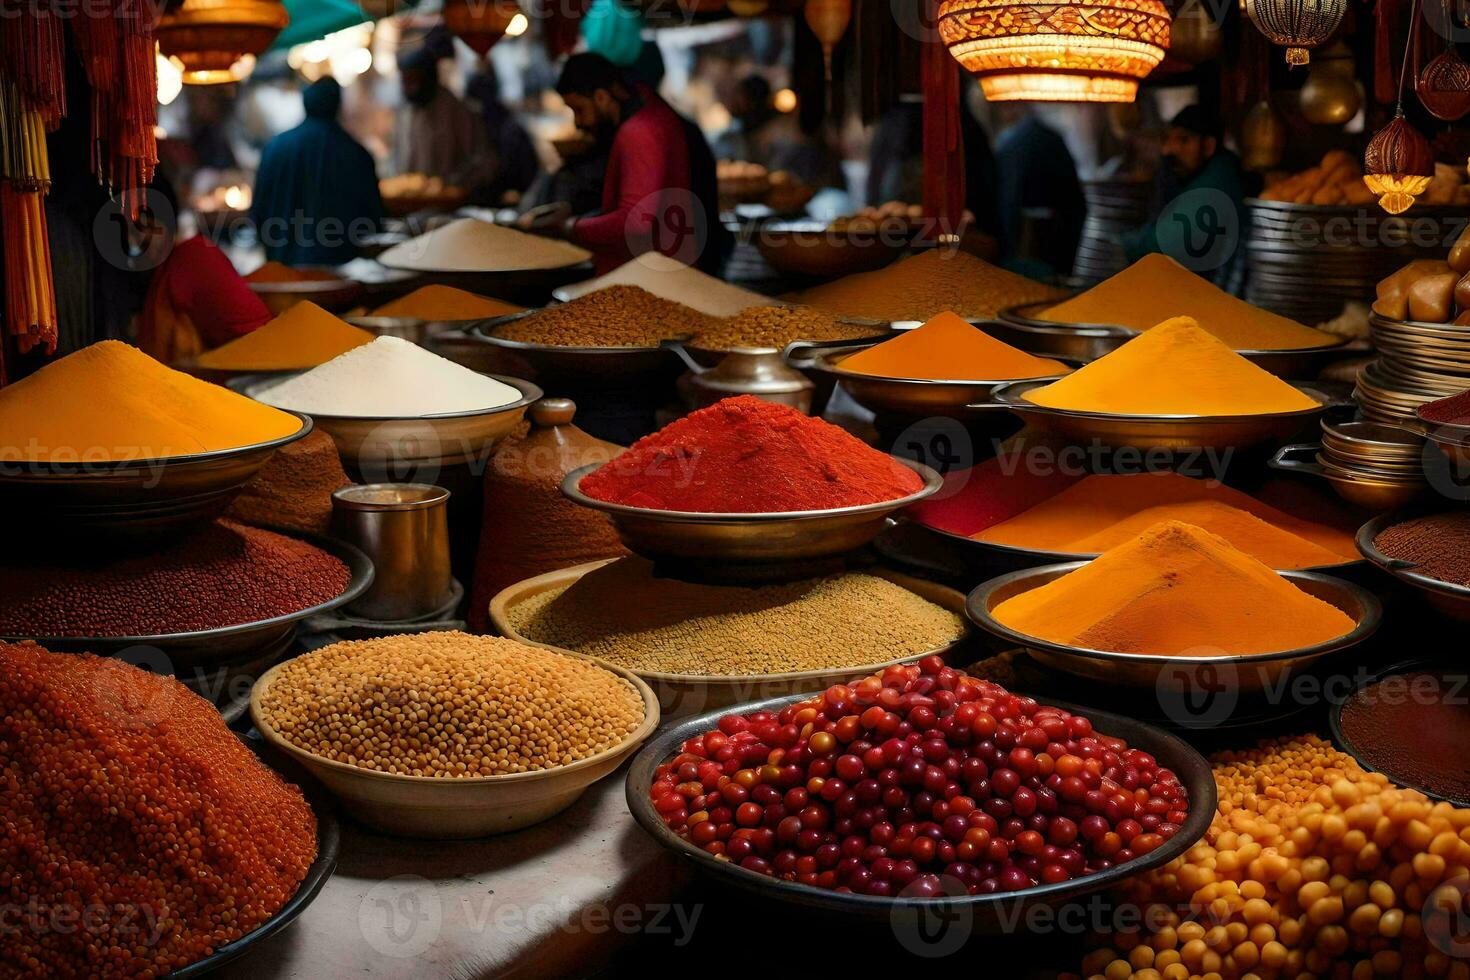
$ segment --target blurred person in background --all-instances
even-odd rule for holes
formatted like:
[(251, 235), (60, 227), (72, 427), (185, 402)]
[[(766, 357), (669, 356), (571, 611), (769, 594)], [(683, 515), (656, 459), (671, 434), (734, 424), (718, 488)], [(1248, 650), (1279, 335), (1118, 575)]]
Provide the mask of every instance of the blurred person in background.
[(539, 233), (563, 237), (592, 251), (599, 276), (646, 251), (655, 250), (710, 272), (718, 272), (729, 252), (729, 234), (719, 222), (714, 157), (698, 128), (677, 113), (647, 85), (627, 82), (621, 70), (599, 54), (586, 52), (567, 59), (557, 89), (573, 112), (577, 127), (610, 147), (598, 213), (577, 216), (565, 201), (522, 216), (522, 227)]
[(994, 144), (1002, 249), (1007, 265), (1034, 278), (1071, 275), (1086, 213), (1086, 203), (1074, 161), (1063, 137), (1023, 103), (997, 103), (1005, 127)]
[(484, 127), (497, 158), (495, 174), (484, 194), (490, 203), (499, 204), (512, 194), (516, 200), (529, 189), (540, 171), (540, 165), (532, 139), (514, 114), (501, 100), (499, 81), (493, 65), (487, 59), (479, 72), (467, 83), (466, 95), (471, 101), (477, 104)]
[(263, 150), (254, 188), (251, 215), (268, 259), (291, 265), (340, 265), (358, 256), (357, 242), (379, 230), (384, 214), (373, 157), (337, 122), (343, 96), (339, 84), (328, 75), (309, 86), (303, 94), (305, 118), (300, 125), (273, 138)]
[(453, 56), (453, 39), (434, 28), (419, 46), (400, 53), (398, 60), (401, 90), (407, 108), (397, 119), (392, 160), (396, 174), (416, 173), (439, 178), (449, 185), (464, 190), (472, 201), (485, 203), (500, 167), (483, 119), (441, 83), (438, 63)]
[(809, 186), (844, 188), (845, 182), (837, 156), (819, 135), (802, 132), (795, 112), (782, 112), (776, 108), (771, 83), (762, 75), (750, 74), (739, 82), (728, 106), (734, 122), (717, 142), (716, 153), (719, 158), (755, 163), (771, 171), (787, 171)]

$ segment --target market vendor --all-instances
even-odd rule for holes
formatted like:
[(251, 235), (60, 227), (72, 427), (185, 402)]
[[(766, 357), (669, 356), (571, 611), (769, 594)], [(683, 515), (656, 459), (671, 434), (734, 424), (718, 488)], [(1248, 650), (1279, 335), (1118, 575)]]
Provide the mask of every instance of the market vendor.
[(1228, 289), (1232, 271), (1238, 266), (1236, 245), (1245, 195), (1244, 182), (1239, 157), (1223, 145), (1218, 121), (1196, 104), (1182, 109), (1171, 121), (1162, 146), (1163, 163), (1158, 198), (1163, 205), (1147, 224), (1122, 240), (1129, 261), (1160, 251)]
[(603, 56), (584, 52), (567, 59), (557, 89), (574, 113), (577, 127), (610, 144), (600, 212), (577, 217), (566, 204), (524, 216), (521, 226), (539, 233), (562, 236), (592, 251), (597, 272), (603, 274), (646, 251), (657, 251), (715, 273), (724, 260), (726, 234), (718, 219), (718, 197), (713, 155), (696, 126), (679, 115), (647, 85), (627, 82), (621, 71)]
[(472, 200), (480, 200), (489, 190), (501, 165), (482, 118), (439, 81), (439, 63), (452, 55), (451, 40), (431, 32), (422, 45), (400, 54), (398, 61), (405, 114), (397, 124), (392, 158), (396, 172), (421, 174), (439, 179), (466, 192)]
[(251, 215), (268, 259), (290, 265), (340, 265), (358, 256), (357, 242), (378, 231), (384, 214), (373, 158), (337, 121), (342, 99), (340, 84), (329, 76), (310, 85), (302, 95), (306, 117), (300, 125), (275, 137), (264, 149), (256, 179)]

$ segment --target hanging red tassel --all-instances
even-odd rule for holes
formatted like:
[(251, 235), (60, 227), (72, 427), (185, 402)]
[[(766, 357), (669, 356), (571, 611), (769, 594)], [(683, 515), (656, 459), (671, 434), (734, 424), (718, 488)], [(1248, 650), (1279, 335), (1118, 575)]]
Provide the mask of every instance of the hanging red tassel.
[(1396, 99), (1397, 85), (1393, 54), (1392, 37), (1395, 18), (1399, 4), (1394, 0), (1377, 0), (1375, 11), (1373, 83), (1375, 100), (1382, 105), (1392, 105)]
[(921, 82), (923, 94), (923, 145), (924, 159), (923, 204), (926, 217), (936, 222), (937, 233), (958, 233), (965, 197), (965, 167), (959, 115), (961, 111), (958, 66), (933, 28), (937, 23), (939, 0), (920, 0), (924, 5), (924, 22), (926, 35), (922, 41)]

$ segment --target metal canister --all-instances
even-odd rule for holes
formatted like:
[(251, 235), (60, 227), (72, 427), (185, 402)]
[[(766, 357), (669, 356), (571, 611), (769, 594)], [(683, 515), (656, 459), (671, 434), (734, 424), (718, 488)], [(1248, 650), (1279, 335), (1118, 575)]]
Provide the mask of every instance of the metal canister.
[(786, 405), (804, 413), (811, 413), (814, 384), (803, 375), (785, 364), (779, 351), (773, 348), (732, 349), (715, 368), (701, 370), (689, 376), (688, 381), (696, 407), (705, 407), (725, 398), (740, 395), (752, 395), (767, 401)]
[(448, 489), (428, 484), (383, 483), (348, 486), (333, 493), (335, 535), (362, 549), (372, 560), (376, 571), (372, 587), (347, 608), (357, 616), (381, 622), (411, 621), (439, 610), (449, 601), (452, 589), (447, 513)]

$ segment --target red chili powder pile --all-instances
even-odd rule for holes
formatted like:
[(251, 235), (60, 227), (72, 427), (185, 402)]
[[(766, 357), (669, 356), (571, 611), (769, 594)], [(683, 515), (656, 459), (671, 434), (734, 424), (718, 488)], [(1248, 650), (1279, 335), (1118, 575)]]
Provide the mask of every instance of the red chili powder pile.
[(152, 674), (122, 662), (85, 655), (54, 654), (35, 644), (0, 645), (0, 827), (0, 906), (13, 911), (0, 950), (0, 977), (157, 977), (193, 963), (259, 927), (297, 891), (316, 855), (316, 819), (300, 791), (266, 766), (229, 730), (213, 706), (171, 678)]
[(1382, 679), (1358, 691), (1344, 703), (1340, 720), (1342, 732), (1363, 764), (1397, 781), (1455, 801), (1470, 802), (1470, 688), (1464, 670), (1413, 670)]
[(96, 563), (17, 561), (0, 565), (0, 635), (40, 637), (56, 636), (107, 637), (148, 636), (221, 628), (288, 615), (338, 597), (350, 582), (350, 571), (343, 562), (310, 544), (286, 536), (221, 520), (182, 540), (144, 556), (101, 560)]
[(1440, 424), (1463, 425), (1470, 424), (1470, 390), (1452, 396), (1427, 403), (1419, 407), (1418, 415), (1423, 421)]
[(924, 483), (915, 472), (830, 423), (752, 396), (738, 396), (697, 411), (636, 442), (625, 453), (582, 479), (581, 490), (593, 499), (650, 509), (706, 513), (765, 513), (815, 510), (869, 504), (897, 499), (919, 491)]

